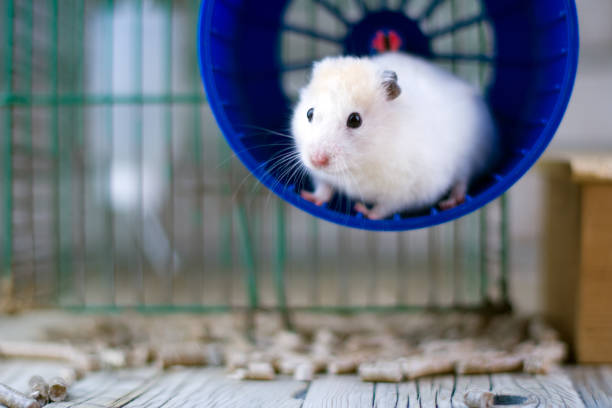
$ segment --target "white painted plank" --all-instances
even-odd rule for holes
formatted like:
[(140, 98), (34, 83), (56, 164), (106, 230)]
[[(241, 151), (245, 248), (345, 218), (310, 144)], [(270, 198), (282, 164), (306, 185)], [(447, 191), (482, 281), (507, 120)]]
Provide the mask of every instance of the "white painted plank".
[(612, 407), (612, 366), (574, 366), (565, 370), (570, 377), (577, 392), (587, 408), (604, 407)]
[(536, 375), (535, 379), (541, 388), (540, 394), (545, 395), (550, 407), (569, 407), (584, 408), (584, 405), (580, 397), (575, 389), (569, 376), (564, 371), (559, 371), (548, 375)]
[(123, 401), (124, 397), (140, 387), (155, 377), (157, 370), (152, 368), (145, 368), (141, 369), (134, 369), (115, 371), (105, 371), (90, 373), (81, 380), (69, 387), (68, 400), (63, 402), (45, 406), (51, 408), (84, 407), (112, 407), (116, 406), (117, 401)]
[(68, 368), (68, 365), (60, 362), (50, 361), (42, 361), (18, 359), (9, 359), (5, 360), (0, 360), (0, 383), (7, 385), (17, 390), (25, 393), (29, 391), (28, 380), (34, 375), (39, 375), (48, 381), (53, 377), (58, 376), (64, 368)]
[(418, 394), (415, 380), (407, 382), (398, 384), (398, 402), (396, 406), (401, 408), (410, 407), (418, 407)]
[[(194, 407), (203, 406), (238, 407), (261, 407), (298, 408), (302, 405), (303, 401), (299, 394), (303, 395), (308, 383), (293, 380), (288, 377), (279, 377), (273, 381), (241, 381), (228, 378), (223, 370), (217, 370), (215, 375), (208, 378), (203, 387), (194, 396), (198, 400), (206, 403), (201, 405), (195, 403)], [(176, 407), (188, 406), (179, 402)]]
[(519, 402), (521, 407), (532, 407), (541, 406), (542, 402), (540, 397), (536, 394), (533, 394), (531, 390), (525, 387), (529, 381), (525, 379), (521, 381), (517, 381), (517, 376), (527, 376), (533, 379), (533, 376), (522, 374), (496, 374), (491, 376), (491, 384), (492, 390), (498, 397), (503, 395), (503, 398), (511, 398)]
[(153, 406), (161, 406), (166, 404), (174, 398), (178, 397), (183, 388), (191, 384), (192, 386), (195, 384), (199, 385), (199, 381), (189, 381), (193, 375), (190, 370), (173, 370), (165, 373), (155, 380), (153, 385), (137, 398), (125, 405), (125, 407), (138, 408)]
[(446, 408), (451, 406), (451, 398), (454, 386), (454, 376), (445, 375), (443, 376), (438, 376), (421, 378), (416, 381), (418, 389), (418, 399), (421, 408)]
[(491, 376), (491, 382), (496, 398), (522, 398), (525, 400), (520, 401), (521, 406), (530, 407), (573, 407), (580, 408), (585, 406), (575, 390), (568, 376), (562, 371), (548, 375), (539, 375), (535, 376), (523, 373), (509, 374), (497, 374)]
[(306, 408), (357, 408), (364, 407), (371, 408), (373, 404), (374, 394), (374, 384), (363, 382), (356, 376), (324, 376), (313, 381), (310, 385), (303, 407)]
[(139, 397), (125, 405), (126, 408), (141, 408), (155, 406), (164, 406), (164, 408), (213, 406), (218, 407), (260, 407), (299, 408), (304, 400), (294, 397), (306, 388), (306, 383), (292, 380), (284, 377), (280, 377), (273, 381), (241, 381), (228, 378), (224, 370), (215, 368), (207, 368), (205, 369), (182, 369), (167, 373), (158, 379), (144, 392)]
[(453, 408), (461, 407), (465, 407), (464, 398), (466, 391), (471, 390), (481, 390), (485, 391), (490, 390), (491, 386), (489, 375), (462, 375), (456, 377), (455, 386), (455, 390), (452, 396), (451, 404)]
[(395, 408), (397, 405), (399, 397), (398, 390), (398, 383), (376, 383), (374, 386), (374, 393), (375, 395), (373, 408)]

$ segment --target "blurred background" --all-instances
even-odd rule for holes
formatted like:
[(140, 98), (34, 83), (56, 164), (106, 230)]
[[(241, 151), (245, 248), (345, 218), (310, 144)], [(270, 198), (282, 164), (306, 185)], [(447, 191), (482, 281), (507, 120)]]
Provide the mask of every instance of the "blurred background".
[[(521, 312), (537, 312), (541, 306), (542, 180), (536, 166), (503, 197), (483, 210), (455, 222), (425, 230), (396, 233), (351, 230), (320, 221), (278, 200), (247, 173), (225, 142), (208, 107), (199, 74), (196, 33), (200, 0), (64, 0), (60, 1), (4, 0), (0, 49), (0, 231), (1, 296), (16, 298), (28, 305), (109, 310), (137, 307), (157, 311), (215, 311), (249, 307), (337, 310), (507, 307), (510, 303)], [(612, 2), (606, 0), (578, 1), (581, 36), (581, 59), (574, 93), (564, 120), (547, 153), (551, 155), (570, 150), (611, 150), (612, 116), (607, 102), (612, 91)], [(330, 30), (340, 29), (327, 12), (308, 1), (293, 1), (285, 18)], [(447, 36), (435, 46), (443, 48), (490, 47), (492, 39), (485, 22), (471, 30)], [(478, 1), (446, 1), (428, 23), (434, 25), (479, 11)], [(491, 67), (473, 63), (445, 63), (446, 67), (486, 90)], [(319, 57), (338, 51), (290, 37), (283, 38), (284, 55)], [(288, 94), (294, 94), (308, 77), (305, 68), (282, 79)], [(422, 8), (426, 2), (414, 0), (408, 4), (408, 12)], [(348, 8), (351, 1), (337, 0)], [(397, 7), (404, 2), (388, 1)]]

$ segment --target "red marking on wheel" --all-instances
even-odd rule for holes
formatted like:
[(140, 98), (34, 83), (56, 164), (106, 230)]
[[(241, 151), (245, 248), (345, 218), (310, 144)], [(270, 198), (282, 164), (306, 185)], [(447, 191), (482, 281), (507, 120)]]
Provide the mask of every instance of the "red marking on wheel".
[(402, 45), (402, 39), (396, 31), (392, 30), (384, 31), (386, 30), (380, 30), (376, 32), (371, 45), (373, 49), (380, 53), (391, 51), (396, 51), (400, 49)]

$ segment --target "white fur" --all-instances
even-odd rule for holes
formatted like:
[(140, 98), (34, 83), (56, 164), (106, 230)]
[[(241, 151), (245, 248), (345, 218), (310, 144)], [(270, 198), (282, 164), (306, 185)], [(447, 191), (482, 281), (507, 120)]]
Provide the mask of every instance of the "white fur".
[[(444, 70), (420, 58), (400, 53), (387, 53), (370, 58), (328, 57), (315, 64), (310, 82), (302, 91), (292, 119), (292, 132), (301, 158), (311, 174), (319, 191), (333, 187), (360, 201), (377, 204), (380, 215), (384, 217), (401, 210), (412, 209), (435, 204), (455, 185), (469, 182), (491, 164), (496, 154), (496, 133), (493, 120), (484, 101), (476, 89)], [(382, 73), (385, 69), (397, 73), (401, 94), (395, 99), (389, 101), (382, 83)], [(331, 157), (330, 164), (324, 169), (315, 169), (308, 157), (314, 152), (324, 152)], [(351, 112), (359, 112), (363, 120), (361, 127), (352, 130), (345, 125)], [(311, 124), (307, 119), (307, 110), (314, 107), (314, 117)]]

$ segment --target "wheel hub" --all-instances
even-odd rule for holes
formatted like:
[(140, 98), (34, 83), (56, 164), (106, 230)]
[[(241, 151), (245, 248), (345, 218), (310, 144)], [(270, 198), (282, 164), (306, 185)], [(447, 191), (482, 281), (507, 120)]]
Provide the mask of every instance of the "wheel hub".
[(362, 56), (378, 52), (374, 44), (380, 42), (381, 33), (385, 35), (390, 35), (399, 37), (399, 50), (426, 57), (431, 57), (432, 53), (429, 39), (422, 32), (417, 21), (411, 19), (401, 12), (387, 10), (372, 12), (363, 17), (362, 20), (352, 25), (347, 34), (344, 41), (345, 54)]

